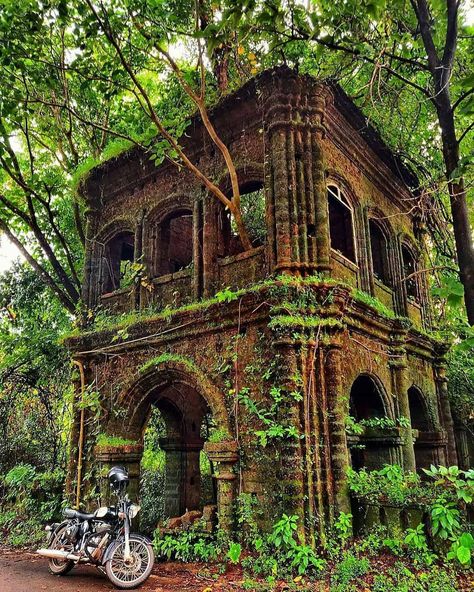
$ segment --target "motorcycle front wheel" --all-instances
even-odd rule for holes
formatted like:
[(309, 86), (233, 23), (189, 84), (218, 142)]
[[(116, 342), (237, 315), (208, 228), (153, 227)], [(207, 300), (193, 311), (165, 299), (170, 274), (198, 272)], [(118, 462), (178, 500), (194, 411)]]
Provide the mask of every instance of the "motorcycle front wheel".
[(120, 540), (114, 543), (108, 560), (105, 567), (107, 576), (112, 583), (118, 588), (125, 589), (131, 589), (136, 587), (143, 583), (149, 576), (152, 570), (154, 563), (154, 553), (151, 544), (141, 537), (137, 537), (131, 534), (129, 538), (130, 546), (130, 559), (126, 562), (124, 556), (125, 544), (125, 540)]

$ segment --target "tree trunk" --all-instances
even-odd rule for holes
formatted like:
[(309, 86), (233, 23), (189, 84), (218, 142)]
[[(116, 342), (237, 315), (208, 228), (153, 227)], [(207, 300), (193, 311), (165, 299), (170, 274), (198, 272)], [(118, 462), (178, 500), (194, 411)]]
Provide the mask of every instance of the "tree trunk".
[(468, 320), (470, 325), (474, 325), (474, 255), (473, 238), (471, 233), (464, 181), (463, 177), (451, 180), (452, 173), (459, 167), (459, 146), (457, 141), (453, 113), (449, 95), (445, 89), (438, 96), (435, 103), (442, 134), (442, 146), (451, 208), (453, 229), (454, 233), (458, 263), (460, 271), (460, 279), (464, 288), (464, 297)]
[(245, 251), (252, 249), (253, 247), (252, 243), (246, 229), (245, 224), (243, 220), (240, 208), (231, 209), (231, 213), (234, 218), (238, 233), (242, 243), (242, 245)]

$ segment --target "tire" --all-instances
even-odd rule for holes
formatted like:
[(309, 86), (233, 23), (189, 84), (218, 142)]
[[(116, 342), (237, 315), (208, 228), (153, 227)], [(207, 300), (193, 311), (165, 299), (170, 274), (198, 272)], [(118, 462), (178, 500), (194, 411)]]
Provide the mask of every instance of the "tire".
[(135, 588), (144, 582), (149, 576), (152, 570), (154, 563), (154, 553), (151, 544), (140, 536), (134, 536), (132, 533), (129, 538), (130, 544), (130, 553), (133, 560), (133, 564), (129, 566), (126, 565), (123, 558), (125, 543), (126, 542), (122, 539), (114, 543), (105, 567), (107, 576), (113, 585), (121, 589), (131, 589)]
[[(61, 576), (65, 575), (73, 569), (75, 562), (71, 560), (67, 560), (49, 559), (48, 565), (48, 569), (51, 574)], [(64, 531), (67, 527), (67, 524), (64, 524), (57, 529), (53, 536), (52, 542), (49, 546), (50, 549), (63, 549), (64, 545), (61, 544), (60, 539)]]

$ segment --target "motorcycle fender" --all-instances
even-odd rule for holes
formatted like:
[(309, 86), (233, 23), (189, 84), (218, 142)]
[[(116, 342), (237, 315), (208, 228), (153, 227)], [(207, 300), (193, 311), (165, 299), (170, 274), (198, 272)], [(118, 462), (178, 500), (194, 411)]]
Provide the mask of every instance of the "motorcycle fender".
[[(104, 565), (111, 560), (111, 556), (115, 546), (124, 541), (124, 537), (121, 536), (110, 543), (107, 548), (102, 558), (102, 565)], [(151, 544), (151, 540), (149, 538), (139, 534), (134, 533), (130, 533), (130, 537), (134, 536), (133, 537), (142, 541), (146, 543)]]

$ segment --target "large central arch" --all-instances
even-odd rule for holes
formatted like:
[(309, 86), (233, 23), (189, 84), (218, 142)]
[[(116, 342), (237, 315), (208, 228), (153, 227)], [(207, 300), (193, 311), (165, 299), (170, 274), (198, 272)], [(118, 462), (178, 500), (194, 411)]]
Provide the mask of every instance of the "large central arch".
[[(139, 372), (140, 376), (123, 391), (116, 402), (119, 413), (110, 419), (106, 429), (110, 435), (121, 436), (142, 444), (149, 416), (154, 408), (158, 409), (166, 427), (166, 436), (160, 439), (160, 448), (165, 452), (165, 479), (164, 494), (165, 517), (180, 516), (188, 510), (202, 510), (201, 495), (200, 454), (204, 446), (201, 428), (204, 418), (210, 414), (222, 440), (212, 445), (208, 455), (217, 471), (215, 471), (219, 520), (227, 524), (230, 504), (233, 498), (233, 466), (237, 460), (236, 447), (232, 437), (232, 428), (222, 393), (190, 359), (165, 353), (143, 365)], [(140, 474), (139, 466), (143, 446), (137, 446), (131, 455), (117, 449), (116, 459), (108, 457), (108, 462), (129, 465), (132, 480), (131, 489), (134, 495), (138, 495)]]

